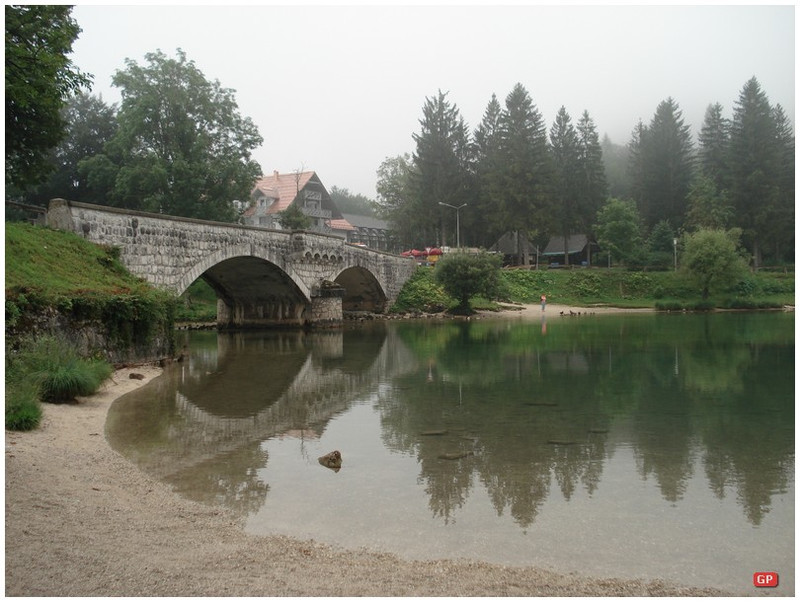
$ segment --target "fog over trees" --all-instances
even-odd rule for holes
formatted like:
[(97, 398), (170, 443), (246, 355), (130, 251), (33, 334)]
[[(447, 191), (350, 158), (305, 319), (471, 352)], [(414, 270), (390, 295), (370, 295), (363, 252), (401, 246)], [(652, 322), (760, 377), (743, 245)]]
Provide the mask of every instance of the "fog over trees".
[[(638, 232), (637, 245), (627, 253), (633, 262), (648, 264), (648, 254), (663, 241), (702, 228), (723, 229), (738, 228), (755, 267), (764, 262), (793, 262), (794, 250), (794, 132), (781, 105), (771, 105), (755, 76), (745, 83), (728, 119), (721, 103), (711, 101), (696, 142), (675, 98), (667, 98), (656, 107), (651, 121), (636, 123), (627, 146), (614, 145), (606, 136), (601, 143), (590, 113), (584, 109), (576, 125), (564, 106), (548, 129), (527, 89), (517, 83), (502, 104), (493, 93), (478, 128), (470, 132), (455, 103), (442, 91), (426, 100), (419, 131), (412, 136), (417, 148), (411, 157), (390, 157), (379, 167), (378, 201), (384, 215), (408, 247), (453, 244), (455, 221), (459, 218), (462, 245), (489, 247), (507, 232), (519, 233), (541, 249), (551, 237), (585, 233), (591, 240), (598, 240), (597, 222), (605, 203), (626, 199)], [(439, 202), (463, 208), (459, 214)]]

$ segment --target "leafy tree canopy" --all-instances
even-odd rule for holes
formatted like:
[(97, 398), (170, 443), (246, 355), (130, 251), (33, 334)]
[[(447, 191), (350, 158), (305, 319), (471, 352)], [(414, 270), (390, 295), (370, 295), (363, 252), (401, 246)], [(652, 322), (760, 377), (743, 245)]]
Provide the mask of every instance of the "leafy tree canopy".
[(330, 196), (334, 203), (341, 212), (359, 215), (370, 216), (376, 215), (375, 201), (372, 200), (361, 194), (354, 194), (345, 188), (340, 188), (333, 186), (330, 191)]
[(633, 201), (610, 198), (600, 210), (597, 216), (597, 222), (594, 227), (597, 234), (598, 244), (610, 253), (614, 259), (625, 262), (633, 258), (639, 250), (641, 243), (641, 220), (636, 206)]
[(729, 286), (734, 284), (747, 271), (747, 266), (738, 249), (738, 243), (741, 231), (737, 229), (727, 231), (716, 229), (702, 229), (685, 237), (683, 245), (684, 250), (681, 257), (682, 269), (697, 282), (701, 289), (703, 299), (707, 299), (712, 287)]
[(85, 167), (87, 178), (94, 183), (108, 185), (111, 205), (187, 217), (225, 221), (234, 221), (235, 217), (232, 201), (248, 199), (255, 181), (261, 172), (260, 166), (251, 157), (252, 151), (264, 142), (252, 120), (239, 114), (233, 90), (222, 87), (218, 81), (210, 82), (180, 48), (175, 58), (168, 57), (161, 51), (145, 54), (147, 64), (143, 66), (128, 58), (125, 70), (116, 71), (112, 84), (121, 89), (122, 101), (118, 116), (118, 132), (106, 146), (103, 158), (97, 157)]
[(311, 218), (304, 213), (303, 213), (298, 204), (292, 203), (288, 208), (278, 214), (277, 218), (282, 228), (289, 230), (308, 230), (311, 226)]
[(5, 60), (6, 186), (16, 187), (22, 190), (45, 179), (50, 171), (49, 153), (65, 136), (65, 126), (60, 110), (72, 94), (81, 88), (90, 86), (91, 76), (81, 73), (67, 57), (72, 52), (72, 45), (81, 30), (71, 16), (72, 6), (28, 5), (5, 7)]
[(418, 205), (418, 198), (412, 193), (411, 176), (414, 168), (409, 154), (386, 158), (381, 164), (377, 172), (378, 179), (376, 189), (378, 194), (377, 209), (378, 215), (389, 222), (391, 228), (395, 235), (406, 244), (415, 244), (415, 235), (418, 231), (416, 210)]
[(47, 180), (27, 193), (24, 198), (26, 203), (44, 206), (52, 199), (57, 197), (97, 204), (106, 204), (105, 187), (101, 187), (98, 194), (88, 183), (80, 165), (94, 156), (102, 154), (106, 143), (111, 140), (117, 128), (116, 107), (106, 105), (102, 99), (85, 93), (79, 93), (72, 97), (62, 111), (62, 117), (66, 125), (66, 137), (50, 152), (49, 159), (53, 171)]
[(719, 192), (711, 177), (699, 175), (694, 179), (688, 195), (688, 208), (685, 223), (686, 230), (713, 229), (726, 229), (731, 223), (734, 215), (732, 206), (727, 200), (725, 192)]

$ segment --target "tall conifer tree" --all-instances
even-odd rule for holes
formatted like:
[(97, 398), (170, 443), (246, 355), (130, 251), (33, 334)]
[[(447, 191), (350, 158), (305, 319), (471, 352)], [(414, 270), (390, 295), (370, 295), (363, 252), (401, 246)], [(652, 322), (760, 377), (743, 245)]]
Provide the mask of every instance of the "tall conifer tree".
[(641, 186), (637, 200), (641, 214), (648, 229), (664, 219), (669, 222), (673, 229), (677, 229), (682, 223), (686, 208), (686, 198), (690, 187), (693, 174), (693, 150), (689, 126), (684, 124), (681, 112), (677, 104), (671, 97), (660, 103), (649, 126), (642, 133), (638, 167)]
[[(577, 125), (578, 145), (578, 171), (576, 177), (578, 181), (578, 230), (587, 235), (587, 239), (592, 240), (592, 230), (596, 215), (608, 196), (608, 187), (602, 149), (594, 123), (588, 112), (584, 111)], [(591, 262), (591, 257), (587, 256), (587, 262)]]
[(557, 114), (556, 119), (550, 131), (550, 147), (553, 160), (554, 176), (553, 192), (558, 234), (563, 238), (564, 264), (569, 265), (568, 242), (570, 235), (574, 233), (579, 223), (579, 198), (578, 183), (579, 163), (578, 136), (565, 107), (561, 106)]
[(723, 107), (718, 102), (707, 108), (699, 137), (700, 144), (698, 151), (700, 169), (703, 175), (711, 180), (719, 191), (727, 187), (726, 183), (728, 152), (730, 141), (730, 121), (722, 116)]
[[(469, 200), (470, 184), (469, 170), (470, 164), (470, 140), (468, 128), (457, 107), (447, 99), (447, 93), (440, 91), (436, 97), (426, 99), (423, 109), (423, 117), (420, 121), (421, 131), (413, 136), (417, 148), (413, 155), (414, 170), (412, 174), (413, 192), (418, 198), (420, 232), (415, 245), (455, 244), (457, 216), (453, 210), (439, 205), (444, 202), (457, 208)], [(452, 236), (446, 236), (446, 232), (452, 232)]]
[(502, 107), (495, 94), (492, 94), (480, 124), (474, 135), (476, 188), (476, 211), (472, 214), (480, 217), (472, 226), (472, 240), (483, 247), (491, 247), (504, 232), (504, 225), (497, 209), (498, 200), (502, 195), (502, 160), (500, 154), (502, 143), (501, 129)]
[(794, 228), (795, 218), (794, 214), (795, 200), (795, 142), (793, 129), (781, 105), (777, 103), (773, 110), (773, 117), (776, 129), (777, 160), (776, 171), (777, 195), (773, 234), (771, 238), (774, 243), (774, 256), (777, 261), (794, 261)]
[(780, 154), (778, 150), (778, 134), (772, 108), (757, 79), (753, 77), (745, 84), (735, 105), (731, 129), (729, 161), (729, 195), (735, 211), (737, 224), (743, 231), (745, 245), (752, 254), (755, 267), (761, 264), (761, 247), (770, 235), (770, 229), (774, 222), (773, 215), (778, 198), (777, 167), (780, 163)]
[[(532, 238), (541, 243), (553, 229), (554, 221), (551, 192), (552, 182), (552, 171), (549, 153), (546, 128), (542, 115), (534, 104), (527, 90), (518, 82), (507, 97), (501, 121), (503, 185), (503, 195), (499, 200), (498, 208), (506, 231), (515, 231), (525, 235), (517, 238), (522, 241)], [(529, 262), (530, 249), (522, 248), (517, 251), (525, 265)]]

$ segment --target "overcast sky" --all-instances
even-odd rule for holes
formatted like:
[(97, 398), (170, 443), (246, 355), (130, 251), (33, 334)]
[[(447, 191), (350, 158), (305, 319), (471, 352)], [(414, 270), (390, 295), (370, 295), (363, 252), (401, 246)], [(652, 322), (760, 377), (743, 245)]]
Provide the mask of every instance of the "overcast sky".
[(615, 143), (626, 144), (637, 121), (649, 123), (660, 101), (674, 97), (693, 132), (700, 129), (707, 105), (720, 102), (729, 118), (745, 82), (755, 75), (773, 105), (779, 102), (795, 124), (795, 9), (792, 3), (773, 6), (737, 5), (675, 6), (621, 5), (559, 6), (524, 5), (294, 6), (258, 5), (224, 6), (123, 6), (77, 5), (72, 14), (83, 30), (72, 49), (75, 66), (95, 76), (92, 93), (117, 104), (121, 96), (110, 80), (128, 58), (145, 66), (144, 54), (160, 49), (172, 58), (180, 47), (207, 78), (235, 91), (240, 113), (253, 119), (265, 141), (254, 154), (264, 173), (314, 170), (329, 190), (334, 186), (375, 199), (376, 171), (385, 158), (415, 151), (412, 134), (417, 133), (425, 99), (443, 90), (473, 130), (478, 126), (493, 92), (502, 103), (518, 81), (527, 89), (549, 128), (562, 104), (576, 123), (587, 109), (601, 135), (608, 134)]

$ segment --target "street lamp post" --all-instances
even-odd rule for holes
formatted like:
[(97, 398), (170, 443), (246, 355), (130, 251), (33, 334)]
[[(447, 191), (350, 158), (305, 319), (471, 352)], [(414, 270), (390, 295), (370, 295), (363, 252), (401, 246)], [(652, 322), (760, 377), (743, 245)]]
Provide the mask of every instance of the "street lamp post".
[(677, 269), (677, 245), (678, 239), (673, 237), (674, 262), (674, 271), (678, 270)]
[(442, 206), (446, 206), (456, 210), (457, 222), (457, 248), (461, 249), (460, 248), (460, 220), (459, 216), (461, 208), (465, 207), (468, 203), (465, 203), (457, 207), (443, 202), (437, 203)]

